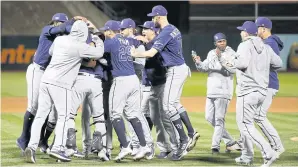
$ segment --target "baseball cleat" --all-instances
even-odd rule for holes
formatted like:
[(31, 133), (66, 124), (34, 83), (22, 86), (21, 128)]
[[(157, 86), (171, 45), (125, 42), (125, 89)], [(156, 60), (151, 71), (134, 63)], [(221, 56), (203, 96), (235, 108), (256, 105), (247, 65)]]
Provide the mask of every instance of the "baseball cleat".
[(151, 149), (150, 153), (149, 153), (146, 155), (146, 159), (149, 160), (153, 159), (155, 155), (155, 151), (154, 146), (153, 144), (150, 148)]
[(196, 145), (197, 142), (200, 136), (201, 135), (197, 132), (196, 131), (191, 139), (192, 139), (192, 140), (190, 144), (187, 149), (187, 152), (191, 151)]
[(179, 160), (188, 153), (187, 150), (187, 149), (191, 143), (192, 142), (192, 138), (187, 137), (187, 140), (183, 141), (181, 141), (178, 149), (176, 153), (173, 154), (171, 159), (174, 160)]
[(140, 148), (133, 147), (131, 155), (134, 156), (140, 151)]
[(47, 151), (49, 147), (48, 144), (42, 141), (41, 141), (39, 145), (40, 149), (40, 152), (47, 154)]
[(211, 151), (213, 155), (218, 155), (219, 153), (219, 149), (215, 148), (212, 148)]
[(77, 149), (76, 149), (73, 155), (74, 157), (79, 158), (85, 158), (85, 154), (84, 154)]
[(36, 163), (35, 155), (35, 151), (32, 149), (28, 147), (27, 147), (24, 152), (25, 158), (26, 158), (26, 162), (32, 163)]
[(172, 152), (160, 152), (159, 156), (158, 154), (157, 157), (159, 159), (164, 159), (168, 157), (168, 155)]
[(110, 159), (107, 152), (106, 153), (106, 149), (102, 149), (98, 154), (99, 159), (103, 161), (109, 161)]
[(227, 144), (226, 147), (226, 152), (229, 151), (241, 151), (242, 149), (242, 148), (241, 144), (236, 141), (232, 142), (231, 144)]
[(132, 151), (131, 147), (130, 149), (130, 143), (126, 148), (122, 147), (120, 152), (116, 158), (115, 159), (116, 162), (120, 162), (122, 159), (128, 155), (131, 155)]
[(132, 158), (136, 161), (139, 160), (145, 157), (146, 155), (151, 153), (151, 148), (150, 147), (146, 145), (147, 146), (142, 147), (142, 146), (139, 148), (139, 152)]
[(65, 152), (59, 151), (51, 151), (49, 154), (49, 156), (55, 159), (57, 159), (63, 162), (70, 162), (71, 160), (71, 158), (65, 155)]
[(278, 159), (278, 153), (276, 152), (274, 152), (273, 156), (269, 159), (264, 159), (264, 164), (260, 167), (269, 167), (272, 163)]
[(285, 152), (285, 150), (283, 146), (282, 148), (281, 148), (277, 150), (276, 151), (278, 155), (277, 159), (279, 159), (281, 154)]
[(244, 165), (249, 166), (253, 164), (253, 161), (249, 159), (241, 158), (243, 157), (239, 157), (235, 159), (236, 164), (240, 165)]

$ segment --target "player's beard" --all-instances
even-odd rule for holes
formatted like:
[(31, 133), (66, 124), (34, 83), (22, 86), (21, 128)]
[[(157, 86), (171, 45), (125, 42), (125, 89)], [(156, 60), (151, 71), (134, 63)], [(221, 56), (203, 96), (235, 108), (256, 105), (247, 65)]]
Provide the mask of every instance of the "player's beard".
[(154, 22), (155, 28), (160, 28), (162, 26), (157, 22), (158, 21)]

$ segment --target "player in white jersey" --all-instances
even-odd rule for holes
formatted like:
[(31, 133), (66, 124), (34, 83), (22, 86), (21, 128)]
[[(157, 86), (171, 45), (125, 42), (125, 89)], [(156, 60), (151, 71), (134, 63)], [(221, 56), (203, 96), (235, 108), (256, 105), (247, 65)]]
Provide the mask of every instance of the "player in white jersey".
[[(78, 74), (79, 68), (84, 57), (99, 58), (103, 56), (103, 47), (94, 47), (86, 44), (88, 33), (88, 28), (86, 23), (79, 20), (74, 23), (72, 27), (69, 35), (57, 37), (54, 41), (49, 51), (49, 52), (52, 57), (51, 61), (44, 74), (41, 80), (39, 99), (38, 110), (32, 126), (31, 135), (32, 136), (28, 145), (25, 151), (26, 160), (29, 162), (35, 163), (35, 152), (39, 142), (41, 127), (50, 111), (51, 106), (54, 104), (56, 108), (58, 117), (55, 132), (55, 140), (50, 152), (50, 156), (63, 161), (69, 162), (71, 159), (65, 155), (65, 149), (67, 130), (67, 124), (66, 122), (69, 118), (71, 99), (71, 88)], [(99, 41), (95, 41), (96, 44)]]

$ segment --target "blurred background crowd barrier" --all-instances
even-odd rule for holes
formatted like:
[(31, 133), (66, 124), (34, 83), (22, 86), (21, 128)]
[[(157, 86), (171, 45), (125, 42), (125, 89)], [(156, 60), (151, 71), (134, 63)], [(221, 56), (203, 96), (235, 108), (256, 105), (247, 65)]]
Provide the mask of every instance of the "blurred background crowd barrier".
[(168, 18), (170, 23), (178, 27), (183, 35), (183, 50), (186, 61), (192, 70), (196, 70), (190, 54), (191, 50), (195, 50), (201, 56), (203, 60), (206, 58), (208, 51), (214, 48), (213, 39), (213, 35), (218, 32), (222, 32), (226, 34), (228, 39), (228, 45), (237, 51), (237, 46), (241, 41), (240, 32), (235, 28), (247, 20), (253, 21), (259, 16), (265, 16), (270, 18), (273, 23), (273, 27), (272, 32), (280, 37), (284, 44), (284, 48), (280, 54), (283, 60), (284, 65), (281, 71), (298, 71), (298, 3), (291, 1), (268, 2), (260, 1), (256, 2), (246, 1), (176, 1), (172, 2), (168, 1), (131, 1), (127, 2), (123, 1), (63, 1), (39, 2), (35, 1), (9, 2), (1, 2), (1, 64), (3, 72), (9, 70), (24, 71), (31, 62), (38, 44), (38, 40), (42, 27), (46, 25), (50, 20), (53, 14), (60, 12), (66, 13), (70, 18), (76, 15), (81, 15), (86, 17), (99, 27), (103, 26), (106, 21), (111, 19), (116, 20), (121, 20), (129, 17), (135, 20), (137, 24), (142, 24), (150, 19), (147, 15), (151, 10), (153, 6), (159, 4), (165, 6), (168, 11)]

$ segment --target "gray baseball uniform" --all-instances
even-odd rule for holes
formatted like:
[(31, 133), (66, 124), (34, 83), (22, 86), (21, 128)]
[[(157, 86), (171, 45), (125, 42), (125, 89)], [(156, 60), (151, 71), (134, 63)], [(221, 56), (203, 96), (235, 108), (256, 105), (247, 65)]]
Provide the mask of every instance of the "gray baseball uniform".
[(55, 140), (51, 151), (64, 151), (65, 147), (67, 131), (67, 126), (66, 121), (68, 120), (71, 107), (71, 88), (77, 76), (81, 62), (83, 57), (100, 58), (103, 54), (103, 47), (93, 47), (85, 43), (87, 42), (88, 30), (86, 23), (82, 21), (76, 21), (72, 27), (69, 35), (57, 37), (51, 47), (49, 52), (52, 57), (51, 61), (42, 78), (40, 88), (38, 110), (32, 127), (31, 134), (32, 138), (27, 146), (35, 151), (39, 142), (41, 127), (50, 111), (52, 104), (54, 104), (57, 110), (58, 118), (55, 133)]
[[(214, 127), (214, 131), (212, 139), (212, 144), (211, 148), (220, 149), (220, 142), (222, 138), (225, 144), (229, 144), (233, 142), (233, 138), (227, 131), (225, 128), (225, 116), (227, 112), (228, 105), (233, 95), (233, 74), (224, 68), (222, 66), (216, 54), (216, 49), (212, 49), (208, 54), (206, 60), (195, 65), (198, 70), (204, 72), (208, 72), (207, 87), (207, 95), (205, 111), (205, 119)], [(224, 59), (229, 59), (231, 60), (234, 55), (235, 57), (235, 51), (231, 47), (227, 46), (223, 52), (221, 53)]]
[(252, 160), (253, 156), (253, 146), (250, 142), (252, 141), (261, 151), (264, 159), (271, 159), (274, 154), (274, 150), (272, 149), (270, 145), (254, 126), (254, 116), (258, 113), (267, 93), (267, 88), (269, 80), (269, 71), (270, 67), (277, 69), (282, 67), (282, 60), (274, 52), (268, 45), (264, 44), (262, 40), (258, 37), (249, 36), (238, 46), (236, 58), (230, 62), (225, 61), (223, 57), (220, 58), (221, 62), (223, 66), (230, 71), (236, 70), (237, 83), (236, 92), (237, 96), (236, 109), (236, 116), (237, 124), (244, 142), (244, 149), (241, 155)]

